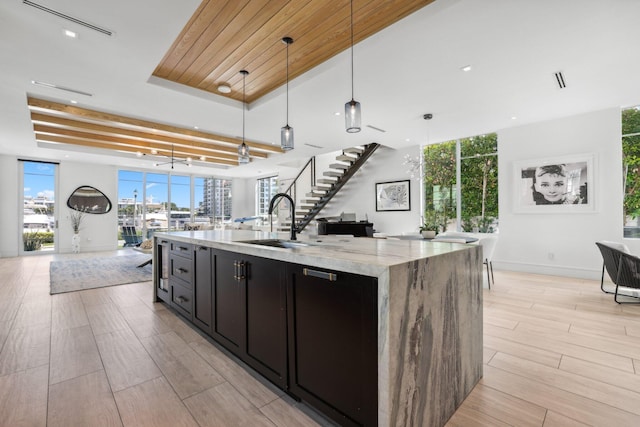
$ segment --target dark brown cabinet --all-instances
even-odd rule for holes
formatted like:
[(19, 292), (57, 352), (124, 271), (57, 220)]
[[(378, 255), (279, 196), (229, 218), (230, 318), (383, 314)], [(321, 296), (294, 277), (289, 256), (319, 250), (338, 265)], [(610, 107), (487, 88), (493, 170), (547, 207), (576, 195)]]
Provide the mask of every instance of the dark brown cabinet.
[(181, 314), (188, 319), (192, 320), (193, 304), (193, 247), (189, 244), (170, 242), (169, 267), (169, 280), (171, 300), (170, 304)]
[(246, 344), (244, 358), (245, 362), (281, 388), (286, 388), (287, 382), (286, 350), (287, 346), (286, 325), (286, 263), (257, 257), (245, 256), (244, 261), (246, 265), (245, 297), (246, 305), (245, 319), (246, 331)]
[(308, 403), (342, 425), (375, 426), (377, 420), (377, 278), (310, 267), (202, 246), (158, 239), (156, 243), (156, 294), (199, 328), (258, 372), (291, 395)]
[(214, 269), (213, 257), (211, 248), (197, 245), (194, 251), (194, 274), (193, 293), (194, 297), (193, 320), (194, 324), (206, 333), (211, 334), (212, 330), (212, 322), (213, 316), (212, 312), (213, 302), (212, 298), (213, 278), (213, 267)]
[(282, 262), (225, 251), (214, 251), (215, 277), (213, 288), (213, 326), (212, 337), (274, 383), (284, 388), (286, 384), (286, 302), (285, 269), (286, 265)]
[(241, 356), (244, 349), (243, 321), (245, 309), (244, 297), (245, 267), (241, 262), (241, 254), (230, 252), (214, 250), (212, 254), (214, 267), (213, 294), (213, 310), (212, 337), (222, 344), (236, 355)]
[(290, 265), (291, 273), (288, 292), (288, 336), (290, 392), (306, 401), (343, 425), (377, 426), (377, 282), (375, 278), (296, 265)]

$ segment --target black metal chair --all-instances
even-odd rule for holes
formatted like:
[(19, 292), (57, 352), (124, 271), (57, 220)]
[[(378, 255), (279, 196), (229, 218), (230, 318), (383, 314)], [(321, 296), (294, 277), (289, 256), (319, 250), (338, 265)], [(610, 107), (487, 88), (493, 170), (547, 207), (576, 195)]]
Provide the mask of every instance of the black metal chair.
[(122, 226), (122, 236), (125, 241), (124, 247), (135, 246), (139, 246), (142, 242), (142, 236), (138, 236), (135, 226)]
[[(640, 296), (626, 294), (618, 292), (620, 287), (634, 289), (640, 289), (640, 258), (628, 253), (628, 249), (625, 245), (613, 242), (595, 242), (602, 255), (603, 259), (603, 267), (601, 279), (601, 290), (606, 293), (610, 294), (614, 294), (614, 299), (616, 303), (632, 303), (629, 301), (619, 301), (617, 296), (636, 298), (640, 298)], [(605, 269), (613, 282), (616, 286), (614, 292), (605, 290), (604, 285), (604, 277)]]

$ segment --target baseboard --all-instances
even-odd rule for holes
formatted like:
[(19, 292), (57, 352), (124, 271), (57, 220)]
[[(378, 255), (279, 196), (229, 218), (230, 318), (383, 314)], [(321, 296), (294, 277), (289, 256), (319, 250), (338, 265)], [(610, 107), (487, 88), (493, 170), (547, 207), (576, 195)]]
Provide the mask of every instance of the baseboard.
[(500, 270), (548, 275), (593, 280), (600, 280), (602, 273), (601, 266), (597, 269), (589, 269), (578, 267), (563, 266), (539, 264), (516, 262), (492, 261), (494, 269)]

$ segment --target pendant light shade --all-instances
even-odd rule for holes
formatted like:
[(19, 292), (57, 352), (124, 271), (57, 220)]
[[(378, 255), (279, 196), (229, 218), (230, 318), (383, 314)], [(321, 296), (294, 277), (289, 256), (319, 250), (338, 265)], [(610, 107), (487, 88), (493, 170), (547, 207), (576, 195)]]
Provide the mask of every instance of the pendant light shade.
[(242, 109), (243, 107), (242, 124), (242, 143), (238, 147), (238, 164), (246, 164), (250, 162), (250, 157), (249, 148), (245, 141), (245, 108), (246, 104), (245, 99), (245, 84), (246, 76), (250, 73), (244, 69), (240, 71), (243, 77), (243, 102)]
[(352, 96), (350, 101), (345, 104), (345, 125), (347, 133), (355, 133), (361, 131), (361, 106), (359, 102), (355, 101), (354, 96), (354, 82), (353, 49), (354, 42), (353, 41), (353, 0), (350, 1), (351, 15), (351, 22), (350, 20), (351, 28), (351, 80)]
[(286, 44), (286, 112), (286, 125), (281, 128), (281, 149), (288, 151), (294, 149), (294, 132), (293, 128), (289, 126), (288, 122), (289, 104), (289, 45), (293, 43), (293, 39), (289, 37), (283, 37), (282, 42)]

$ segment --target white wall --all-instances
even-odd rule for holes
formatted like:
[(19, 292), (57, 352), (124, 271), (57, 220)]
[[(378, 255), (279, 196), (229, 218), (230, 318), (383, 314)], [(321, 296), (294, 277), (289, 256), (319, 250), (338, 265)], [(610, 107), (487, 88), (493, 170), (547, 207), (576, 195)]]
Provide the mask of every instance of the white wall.
[[(58, 200), (58, 216), (59, 224), (57, 245), (61, 253), (71, 252), (71, 240), (73, 232), (69, 219), (69, 210), (66, 206), (66, 201), (73, 190), (82, 185), (89, 185), (99, 189), (109, 197), (114, 206), (110, 213), (102, 215), (86, 215), (83, 220), (81, 232), (81, 251), (99, 251), (117, 249), (117, 170), (115, 166), (62, 162), (59, 166), (59, 187), (56, 196)], [(19, 176), (18, 157), (2, 155), (0, 159), (0, 212), (0, 257), (10, 257), (18, 255), (22, 242), (18, 228), (19, 216), (22, 212), (22, 206), (18, 206), (20, 193), (23, 189), (18, 188)]]
[(66, 201), (76, 188), (86, 185), (96, 188), (104, 193), (110, 200), (112, 204), (112, 209), (109, 213), (100, 215), (90, 214), (84, 215), (80, 229), (81, 245), (81, 252), (112, 250), (117, 249), (117, 211), (118, 207), (117, 188), (117, 168), (113, 166), (67, 162), (62, 162), (59, 167), (59, 192), (56, 196), (59, 208), (58, 222), (59, 220), (58, 237), (59, 252), (64, 253), (71, 252), (71, 242), (73, 231), (69, 217), (71, 209), (66, 206)]
[[(403, 164), (406, 155), (417, 156), (420, 152), (420, 148), (416, 146), (396, 150), (381, 146), (376, 151), (323, 210), (317, 217), (338, 216), (343, 212), (348, 213), (355, 213), (358, 221), (367, 219), (373, 223), (375, 231), (392, 235), (407, 232), (417, 232), (421, 221), (420, 192), (421, 186), (419, 181), (411, 179), (407, 171), (407, 166)], [(394, 181), (399, 180), (410, 180), (411, 211), (398, 211), (376, 212), (375, 184), (379, 182)], [(335, 163), (340, 151), (316, 157), (316, 168), (317, 178), (321, 177), (323, 172), (327, 170), (330, 163)]]
[(256, 179), (250, 179), (234, 178), (232, 182), (232, 218), (247, 217), (255, 215), (255, 191)]
[[(614, 108), (606, 110), (498, 131), (499, 157), (499, 205), (500, 225), (499, 240), (494, 257), (494, 267), (512, 270), (590, 278), (600, 278), (602, 259), (594, 242), (601, 240), (622, 241), (623, 232), (622, 213), (621, 122), (620, 109)], [(526, 214), (514, 212), (514, 198), (517, 193), (515, 187), (519, 181), (514, 171), (514, 161), (549, 158), (593, 153), (594, 158), (593, 193), (595, 211), (591, 213)], [(630, 246), (635, 246), (637, 242), (631, 242)]]
[(18, 199), (19, 195), (18, 176), (18, 164), (17, 159), (13, 156), (2, 155), (0, 158), (0, 199), (3, 203), (0, 203), (0, 257), (9, 257), (18, 255), (19, 234), (17, 228), (19, 219), (18, 214)]

